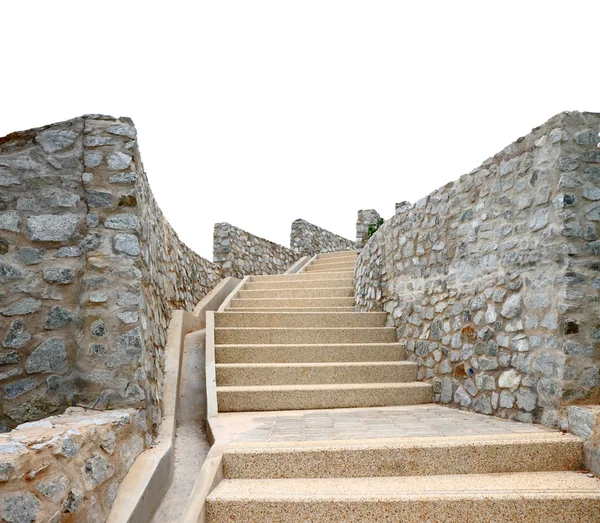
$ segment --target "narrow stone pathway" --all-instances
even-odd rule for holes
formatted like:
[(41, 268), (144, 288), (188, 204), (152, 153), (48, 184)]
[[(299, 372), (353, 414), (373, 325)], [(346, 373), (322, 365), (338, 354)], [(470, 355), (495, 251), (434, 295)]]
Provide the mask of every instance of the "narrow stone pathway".
[(171, 485), (164, 497), (152, 520), (152, 523), (162, 523), (178, 521), (182, 513), (210, 447), (208, 443), (204, 427), (205, 414), (204, 410), (206, 389), (205, 385), (204, 358), (204, 331), (189, 333), (185, 338), (180, 389), (178, 417), (174, 450), (174, 477)]

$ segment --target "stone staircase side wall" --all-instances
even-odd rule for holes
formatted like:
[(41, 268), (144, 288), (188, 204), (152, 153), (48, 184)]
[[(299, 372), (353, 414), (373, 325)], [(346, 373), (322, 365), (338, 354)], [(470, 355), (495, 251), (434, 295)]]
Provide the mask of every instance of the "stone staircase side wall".
[(567, 427), (567, 405), (598, 402), (598, 381), (600, 329), (598, 239), (600, 215), (600, 153), (597, 148), (600, 115), (588, 113), (562, 113), (512, 144), (467, 175), (443, 187), (387, 221), (369, 240), (357, 259), (356, 300), (360, 310), (385, 310), (389, 315), (388, 322), (396, 327), (398, 339), (405, 344), (406, 358), (419, 364), (419, 379), (432, 380), (436, 401), (476, 412), (563, 428)]
[(348, 250), (355, 250), (356, 246), (354, 242), (315, 225), (302, 219), (297, 219), (292, 223), (290, 245), (292, 250), (298, 254), (314, 256), (319, 253), (324, 253)]
[(285, 272), (301, 255), (286, 247), (261, 238), (228, 223), (215, 223), (213, 241), (213, 257), (215, 265), (219, 266), (224, 276), (242, 278), (247, 275), (278, 274)]
[(191, 309), (223, 277), (219, 268), (187, 248), (177, 237), (154, 201), (140, 158), (134, 127), (130, 119), (92, 115), (38, 129), (10, 135), (0, 140), (0, 366), (1, 423), (5, 429), (64, 410), (68, 405), (81, 404), (103, 408), (123, 406), (146, 407), (150, 427), (159, 422), (161, 412), (162, 350), (172, 309)]
[(357, 250), (361, 250), (366, 244), (369, 239), (369, 227), (377, 227), (379, 221), (381, 217), (377, 211), (373, 209), (369, 209), (367, 210), (359, 210), (358, 212), (356, 226), (356, 240), (355, 245)]

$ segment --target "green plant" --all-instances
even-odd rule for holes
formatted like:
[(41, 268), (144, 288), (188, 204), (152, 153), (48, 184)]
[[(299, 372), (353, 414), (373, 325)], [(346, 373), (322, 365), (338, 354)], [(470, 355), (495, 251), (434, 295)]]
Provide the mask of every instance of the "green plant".
[(378, 218), (377, 223), (369, 226), (368, 229), (368, 238), (370, 238), (379, 228), (384, 223), (384, 219), (382, 218)]

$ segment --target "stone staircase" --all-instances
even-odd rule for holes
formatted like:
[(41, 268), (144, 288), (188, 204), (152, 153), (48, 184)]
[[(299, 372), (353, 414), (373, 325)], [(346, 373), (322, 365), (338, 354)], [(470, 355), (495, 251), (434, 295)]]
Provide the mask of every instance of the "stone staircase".
[[(431, 394), (429, 384), (416, 382), (416, 365), (401, 360), (400, 344), (396, 343), (393, 329), (385, 327), (385, 314), (353, 312), (353, 272), (355, 252), (319, 255), (301, 274), (251, 277), (224, 313), (215, 313), (215, 346), (218, 405), (224, 421), (231, 427), (253, 426), (246, 439), (235, 440), (225, 449), (222, 460), (224, 478), (206, 498), (207, 522), (372, 522), (376, 521), (429, 522), (600, 522), (600, 481), (580, 472), (583, 466), (583, 443), (579, 438), (540, 427), (429, 405)], [(241, 411), (287, 411), (255, 414)]]
[(226, 310), (215, 314), (215, 340), (217, 395), (220, 412), (364, 407), (428, 403), (431, 399), (430, 385), (416, 381), (416, 364), (401, 360), (401, 348), (395, 339), (394, 329), (385, 326), (386, 313), (354, 313), (353, 276), (356, 252), (320, 255), (298, 275), (252, 276)]

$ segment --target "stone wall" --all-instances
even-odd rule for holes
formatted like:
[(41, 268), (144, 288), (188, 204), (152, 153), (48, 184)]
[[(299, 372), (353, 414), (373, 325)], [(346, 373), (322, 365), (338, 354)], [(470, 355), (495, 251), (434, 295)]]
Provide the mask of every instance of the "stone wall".
[(594, 405), (592, 406), (572, 406), (568, 408), (568, 424), (570, 432), (580, 437), (584, 440), (584, 461), (586, 469), (590, 470), (600, 477), (600, 405)]
[(358, 213), (356, 225), (356, 240), (355, 245), (358, 250), (362, 249), (369, 239), (369, 227), (377, 227), (377, 226), (381, 218), (378, 212), (373, 209), (359, 210)]
[(143, 410), (136, 413), (134, 409), (99, 412), (72, 407), (65, 414), (20, 426), (9, 434), (0, 434), (0, 517), (2, 521), (15, 522), (105, 521), (116, 496), (119, 485), (137, 457), (145, 449), (146, 417)]
[(190, 310), (222, 277), (220, 269), (192, 252), (181, 242), (156, 205), (143, 172), (133, 124), (129, 119), (91, 115), (51, 126), (12, 134), (0, 140), (0, 359), (1, 430), (63, 410), (69, 405), (80, 404), (102, 408), (129, 405), (148, 408), (150, 425), (159, 423), (161, 404), (162, 355), (170, 313), (175, 308)]
[(299, 218), (292, 223), (290, 245), (292, 250), (302, 256), (308, 255), (313, 256), (319, 253), (324, 253), (348, 250), (353, 250), (356, 248), (355, 243), (331, 232)]
[(214, 225), (213, 254), (214, 263), (220, 267), (224, 276), (242, 278), (247, 275), (278, 274), (285, 272), (291, 265), (301, 257), (299, 254), (283, 246), (256, 236), (228, 223), (218, 223)]
[(399, 340), (405, 344), (407, 358), (419, 364), (419, 378), (433, 381), (436, 401), (477, 412), (553, 426), (567, 427), (567, 405), (599, 402), (598, 378), (600, 331), (600, 308), (598, 304), (600, 273), (598, 230), (600, 215), (600, 152), (597, 148), (600, 115), (587, 113), (562, 113), (514, 143), (470, 173), (450, 183), (391, 218), (373, 236), (358, 257), (356, 273), (356, 298), (359, 310), (387, 310), (390, 324), (396, 327)]

